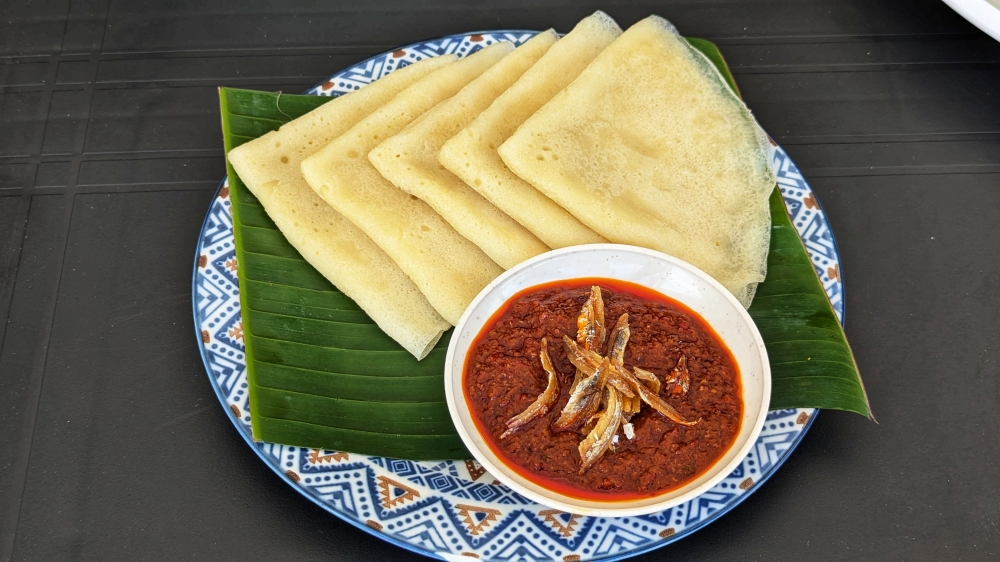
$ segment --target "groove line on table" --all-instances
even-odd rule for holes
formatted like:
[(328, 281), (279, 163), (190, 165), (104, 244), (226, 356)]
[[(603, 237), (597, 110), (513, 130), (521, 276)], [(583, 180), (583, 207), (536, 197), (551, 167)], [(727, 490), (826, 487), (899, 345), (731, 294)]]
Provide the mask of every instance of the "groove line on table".
[[(46, 348), (50, 336), (55, 305), (49, 308), (50, 315), (43, 322), (40, 340), (45, 342), (44, 346), (39, 342), (35, 342), (36, 352), (32, 364), (22, 421), (18, 444), (13, 462), (9, 469), (11, 480), (3, 526), (0, 530), (0, 562), (10, 562), (13, 558), (17, 530), (20, 520), (21, 505), (26, 483), (35, 423), (40, 399), (44, 361), (40, 368), (37, 364), (40, 350)], [(8, 260), (4, 267), (4, 275), (0, 282), (0, 319), (4, 320), (0, 328), (0, 357), (4, 349), (11, 306), (30, 215), (30, 206), (34, 193), (33, 186), (37, 177), (38, 162), (28, 163), (24, 171), (23, 188), (19, 190), (19, 199), (15, 229), (8, 243), (12, 245)], [(44, 131), (47, 121), (58, 64), (50, 61), (48, 71), (49, 81), (37, 106), (38, 122), (42, 124), (42, 132), (39, 136), (35, 154), (40, 153), (44, 139)], [(65, 40), (65, 26), (60, 41)], [(55, 295), (50, 298), (55, 301)]]
[[(936, 132), (866, 133), (835, 135), (788, 135), (772, 134), (773, 138), (782, 146), (790, 145), (869, 144), (942, 143), (976, 141), (993, 141), (1000, 140), (1000, 131), (994, 130), (960, 131)], [(191, 149), (171, 149), (106, 151), (84, 151), (78, 154), (82, 161), (91, 162), (174, 159), (203, 158), (216, 158), (224, 156), (224, 150), (215, 148)], [(68, 161), (74, 153), (58, 153), (36, 154), (14, 154), (0, 155), (0, 161), (12, 164), (32, 164)], [(225, 174), (224, 169), (214, 178), (216, 182)]]
[(957, 164), (959, 165), (899, 166), (876, 166), (866, 167), (862, 166), (838, 168), (804, 168), (806, 174), (811, 178), (854, 177), (897, 176), (926, 175), (971, 175), (1000, 173), (1000, 164)]
[[(280, 46), (231, 48), (126, 50), (110, 50), (101, 52), (102, 60), (130, 60), (137, 59), (246, 57), (311, 55), (376, 54), (397, 47), (398, 43), (382, 43), (346, 42), (341, 44), (318, 47), (300, 46)], [(737, 45), (744, 46), (764, 46), (786, 44), (881, 42), (924, 40), (967, 39), (981, 36), (980, 32), (947, 32), (915, 32), (859, 34), (846, 33), (842, 34), (770, 35), (763, 34), (751, 35), (704, 35), (703, 38), (721, 46)], [(88, 57), (86, 53), (61, 52), (53, 53), (0, 55), (0, 61), (39, 62), (53, 58), (75, 60)]]
[[(15, 541), (30, 461), (30, 455), (34, 439), (34, 435), (55, 315), (57, 310), (61, 285), (72, 222), (76, 185), (80, 162), (79, 154), (83, 151), (87, 131), (90, 125), (90, 115), (93, 97), (93, 87), (85, 88), (87, 100), (86, 116), (83, 121), (84, 133), (80, 137), (80, 144), (75, 152), (71, 166), (69, 183), (64, 198), (65, 206), (61, 241), (54, 251), (59, 256), (54, 292), (49, 298), (44, 316), (44, 322), (34, 354), (30, 379), (30, 388), (27, 394), (28, 401), (23, 420), (18, 453), (10, 472), (15, 478), (11, 485), (10, 501), (0, 554), (0, 561), (7, 562), (13, 559)], [(96, 82), (99, 66), (99, 60), (96, 52), (88, 58), (88, 73)], [(65, 42), (72, 6), (69, 2), (62, 30), (60, 46)], [(30, 183), (26, 182), (22, 199), (30, 199), (35, 192), (33, 188), (35, 176)], [(110, 0), (104, 0), (104, 21), (106, 21), (110, 8)], [(46, 97), (46, 121), (51, 109), (51, 93)], [(102, 25), (100, 45), (102, 48), (108, 27)], [(40, 153), (45, 141), (44, 128), (37, 153)], [(49, 84), (54, 90), (56, 70), (49, 70), (54, 73)], [(37, 164), (31, 172), (37, 174)]]
[[(65, 186), (25, 186), (0, 188), (0, 197), (30, 197), (34, 195), (63, 195), (71, 191), (76, 194), (116, 194), (195, 191), (214, 191), (218, 186), (218, 179), (208, 179), (177, 182), (135, 182), (79, 184), (73, 188)], [(801, 165), (800, 169), (805, 176), (812, 178), (832, 178), (910, 176), (926, 175), (931, 176), (964, 176), (991, 175), (1000, 173), (1000, 164), (956, 164), (924, 166), (915, 165), (899, 166), (887, 166), (883, 165), (827, 168)], [(28, 164), (27, 176), (33, 179), (37, 162), (12, 162), (16, 164)], [(0, 284), (0, 302), (10, 298), (2, 292), (10, 288)], [(865, 141), (854, 142), (816, 143), (821, 144), (872, 144)], [(26, 203), (17, 216), (24, 218), (27, 214)], [(787, 142), (788, 146), (810, 146), (802, 143)], [(13, 234), (14, 244), (18, 245), (19, 234)], [(16, 255), (13, 262), (7, 264), (7, 272), (16, 260)], [(61, 162), (66, 160), (53, 160), (49, 162)], [(943, 140), (927, 142), (950, 142)]]
[[(217, 87), (220, 83), (248, 89), (268, 89), (276, 86), (293, 90), (297, 93), (311, 87), (324, 76), (253, 77), (237, 78), (220, 76), (207, 78), (186, 78), (102, 81), (72, 84), (58, 84), (52, 87), (54, 91), (76, 91), (90, 87), (98, 91), (137, 90), (168, 90), (188, 88), (204, 88)], [(991, 69), (1000, 67), (1000, 61), (970, 61), (949, 63), (931, 62), (869, 63), (809, 65), (734, 66), (732, 71), (735, 76), (771, 76), (794, 75), (831, 74), (911, 73), (972, 69)], [(0, 86), (0, 94), (30, 93), (43, 91), (43, 87), (31, 85)]]
[(826, 64), (772, 65), (734, 66), (732, 71), (735, 76), (755, 75), (759, 76), (793, 74), (822, 74), (853, 73), (896, 72), (923, 72), (970, 68), (974, 69), (983, 68), (1000, 68), (1000, 60), (994, 61), (936, 62), (865, 63), (834, 63)]

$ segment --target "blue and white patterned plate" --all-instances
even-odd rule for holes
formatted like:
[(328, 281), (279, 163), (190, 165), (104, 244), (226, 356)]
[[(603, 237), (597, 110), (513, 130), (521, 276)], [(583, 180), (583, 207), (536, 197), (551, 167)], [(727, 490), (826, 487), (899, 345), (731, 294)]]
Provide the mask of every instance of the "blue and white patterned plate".
[[(503, 486), (474, 461), (419, 462), (254, 442), (251, 436), (244, 349), (233, 230), (228, 188), (223, 182), (206, 217), (197, 246), (193, 280), (193, 308), (202, 356), (214, 389), (238, 431), (269, 467), (300, 493), (336, 516), (395, 545), (435, 558), (447, 560), (550, 560), (555, 561), (618, 560), (657, 548), (692, 533), (736, 506), (773, 474), (796, 447), (812, 423), (815, 409), (772, 410), (757, 443), (741, 465), (716, 487), (688, 503), (648, 516), (620, 518), (595, 518), (560, 512), (530, 501)], [(780, 189), (795, 226), (803, 240), (839, 318), (843, 313), (843, 291), (837, 247), (819, 202), (789, 157), (779, 147), (774, 155)], [(521, 44), (537, 32), (507, 30), (458, 35), (417, 43), (369, 59), (336, 74), (306, 93), (320, 95), (338, 95), (353, 91), (394, 70), (424, 58), (452, 53), (464, 56), (500, 40)]]

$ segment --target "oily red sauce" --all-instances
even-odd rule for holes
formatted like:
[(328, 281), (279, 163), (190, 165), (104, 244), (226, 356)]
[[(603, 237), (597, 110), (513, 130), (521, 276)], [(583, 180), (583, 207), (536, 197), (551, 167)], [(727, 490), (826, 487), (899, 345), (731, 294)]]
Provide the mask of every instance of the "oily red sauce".
[[(677, 301), (633, 283), (607, 279), (576, 279), (531, 287), (514, 296), (492, 316), (475, 339), (466, 360), (463, 382), (467, 402), (480, 432), (496, 455), (521, 476), (562, 494), (585, 499), (619, 501), (663, 494), (699, 476), (729, 449), (739, 431), (743, 407), (736, 361), (718, 336), (701, 317)], [(684, 354), (692, 382), (686, 396), (670, 395), (665, 384), (659, 394), (688, 420), (702, 419), (696, 426), (686, 427), (671, 422), (646, 403), (632, 419), (636, 439), (628, 440), (619, 429), (617, 445), (580, 476), (579, 442), (585, 437), (578, 431), (555, 432), (551, 427), (568, 400), (575, 371), (561, 343), (563, 334), (576, 339), (576, 320), (591, 288), (595, 284), (602, 288), (608, 332), (622, 313), (629, 313), (631, 333), (624, 358), (626, 368), (639, 367), (653, 372), (662, 381)], [(541, 337), (547, 337), (549, 353), (560, 380), (560, 398), (552, 410), (523, 429), (501, 441), (506, 421), (526, 408), (544, 391), (548, 380), (539, 359)]]

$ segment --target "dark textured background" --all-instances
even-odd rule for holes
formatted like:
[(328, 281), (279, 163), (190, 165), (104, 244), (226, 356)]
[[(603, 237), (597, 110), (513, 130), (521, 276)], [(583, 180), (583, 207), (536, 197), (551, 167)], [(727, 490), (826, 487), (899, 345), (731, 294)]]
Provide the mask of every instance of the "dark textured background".
[(815, 0), (630, 2), (520, 1), (492, 7), (476, 1), (255, 2), (239, 8), (230, 0), (125, 1), (91, 0), (7, 1), (0, 3), (0, 320), (0, 533), (0, 560), (294, 560), (421, 559), (353, 528), (300, 497), (262, 464), (234, 430), (208, 384), (191, 325), (190, 282), (195, 239), (224, 165), (215, 87), (222, 85), (299, 92), (351, 62), (411, 41), (475, 29), (556, 27), (561, 32), (598, 7), (626, 26), (655, 11), (674, 21), (683, 33), (718, 42), (761, 125), (793, 156), (824, 204), (840, 246), (846, 280), (847, 328), (880, 426), (844, 412), (824, 412), (786, 465), (741, 506), (697, 534), (640, 558), (644, 560), (996, 560), (1000, 551), (1000, 46), (941, 3), (927, 0)]

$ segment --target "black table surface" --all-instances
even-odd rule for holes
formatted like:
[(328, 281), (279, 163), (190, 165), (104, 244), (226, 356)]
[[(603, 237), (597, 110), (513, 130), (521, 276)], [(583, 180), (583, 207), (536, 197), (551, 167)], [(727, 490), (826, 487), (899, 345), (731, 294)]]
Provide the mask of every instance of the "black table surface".
[(295, 560), (422, 559), (346, 524), (298, 495), (266, 467), (235, 431), (213, 392), (196, 347), (191, 312), (192, 259), (199, 228), (224, 168), (216, 89), (219, 85), (300, 92), (338, 69), (394, 46), (468, 30), (510, 28), (569, 30), (578, 19), (601, 7), (626, 26), (653, 12), (671, 19), (683, 33), (717, 42), (758, 120), (795, 160), (824, 204), (841, 251), (848, 331), (879, 425), (847, 412), (824, 412), (786, 464), (747, 501), (702, 531), (638, 558), (650, 560), (997, 560), (1000, 550), (1000, 45), (939, 2), (927, 0), (612, 1), (526, 0), (495, 5), (465, 0), (326, 2), (187, 0), (172, 1), (37, 0), (0, 3), (0, 320), (0, 560)]

